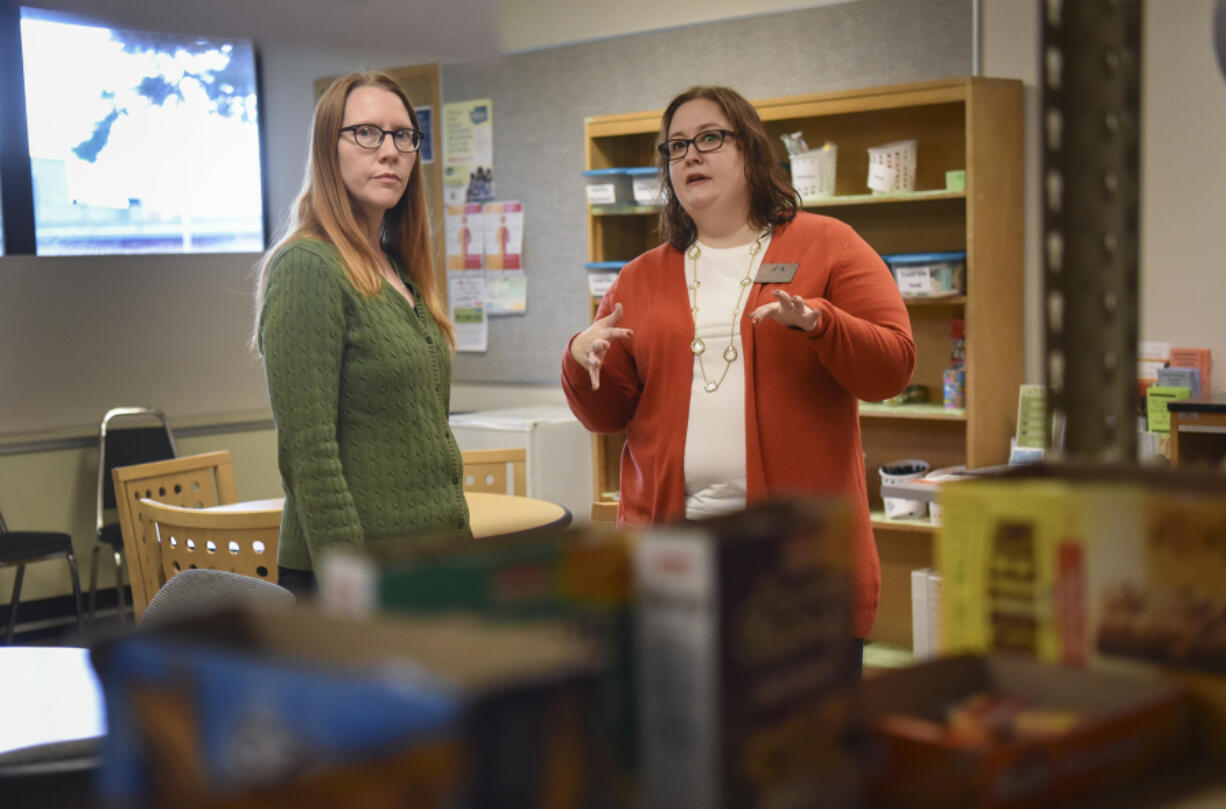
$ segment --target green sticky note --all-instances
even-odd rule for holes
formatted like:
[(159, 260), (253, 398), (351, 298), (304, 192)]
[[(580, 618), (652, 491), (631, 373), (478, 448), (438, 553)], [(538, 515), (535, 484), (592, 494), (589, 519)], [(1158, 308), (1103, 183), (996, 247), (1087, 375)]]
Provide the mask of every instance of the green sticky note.
[(1146, 396), (1148, 431), (1156, 434), (1168, 435), (1170, 431), (1170, 415), (1166, 404), (1172, 400), (1190, 398), (1190, 389), (1186, 387), (1167, 387), (1155, 385), (1148, 388)]
[(1047, 446), (1046, 392), (1044, 385), (1029, 385), (1025, 384), (1020, 386), (1016, 432), (1016, 445), (1025, 448), (1042, 449)]

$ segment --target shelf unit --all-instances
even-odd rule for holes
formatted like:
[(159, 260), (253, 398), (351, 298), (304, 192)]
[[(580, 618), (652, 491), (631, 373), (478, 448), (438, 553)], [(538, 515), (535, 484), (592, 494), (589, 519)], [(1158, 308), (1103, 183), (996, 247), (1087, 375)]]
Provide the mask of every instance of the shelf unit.
[[(935, 468), (963, 463), (973, 468), (1006, 462), (1014, 425), (1018, 387), (1022, 383), (1023, 116), (1022, 83), (1013, 79), (961, 78), (893, 86), (755, 101), (781, 162), (787, 161), (779, 134), (802, 131), (810, 145), (830, 141), (838, 146), (836, 189), (833, 198), (802, 200), (805, 209), (847, 222), (880, 253), (967, 251), (966, 295), (907, 301), (918, 352), (914, 382), (928, 386), (930, 401), (941, 399), (943, 370), (950, 365), (949, 320), (963, 318), (966, 338), (966, 408), (948, 411), (939, 404), (893, 406), (863, 403), (861, 421), (871, 509), (881, 510), (879, 466), (890, 459), (925, 458)], [(910, 569), (932, 565), (931, 531), (878, 518), (873, 522), (882, 561), (882, 599), (874, 640), (910, 645)], [(585, 121), (585, 169), (652, 165), (654, 140), (662, 111), (591, 117)], [(659, 243), (655, 207), (588, 208), (588, 261), (625, 261)], [(868, 147), (908, 138), (917, 139), (916, 191), (903, 194), (867, 194)], [(597, 499), (616, 490), (622, 435), (595, 436), (595, 492)], [(945, 171), (965, 169), (966, 192), (946, 191)]]

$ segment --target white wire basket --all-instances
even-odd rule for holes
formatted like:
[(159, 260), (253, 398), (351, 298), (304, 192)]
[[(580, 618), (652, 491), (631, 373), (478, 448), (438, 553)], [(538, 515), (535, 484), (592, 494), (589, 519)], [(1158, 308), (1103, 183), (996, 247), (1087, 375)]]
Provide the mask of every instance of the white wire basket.
[(874, 194), (883, 194), (915, 191), (917, 141), (913, 139), (890, 143), (868, 148), (869, 161), (867, 185)]
[(832, 197), (835, 193), (835, 183), (837, 164), (837, 147), (831, 143), (826, 143), (822, 148), (790, 156), (792, 183), (802, 198)]

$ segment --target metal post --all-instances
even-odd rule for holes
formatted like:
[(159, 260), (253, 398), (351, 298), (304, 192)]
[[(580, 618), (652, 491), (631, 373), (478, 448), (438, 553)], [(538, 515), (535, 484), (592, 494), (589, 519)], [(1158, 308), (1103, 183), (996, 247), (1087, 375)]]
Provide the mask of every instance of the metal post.
[(1138, 303), (1138, 234), (1141, 24), (1141, 0), (1041, 0), (1041, 30), (1042, 250), (1044, 271), (1045, 369), (1051, 415), (1063, 429), (1063, 449), (1069, 456), (1085, 460), (1134, 462), (1136, 455), (1136, 362)]

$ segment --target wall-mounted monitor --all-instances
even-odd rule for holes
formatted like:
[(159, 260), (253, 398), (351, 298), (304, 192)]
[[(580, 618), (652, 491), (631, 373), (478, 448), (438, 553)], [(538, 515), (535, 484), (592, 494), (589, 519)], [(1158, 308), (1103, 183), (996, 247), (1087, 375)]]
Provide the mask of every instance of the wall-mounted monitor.
[(130, 30), (81, 21), (36, 9), (22, 8), (20, 28), (36, 251), (39, 255), (138, 253), (257, 252), (265, 247), (256, 62), (252, 41)]

